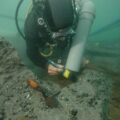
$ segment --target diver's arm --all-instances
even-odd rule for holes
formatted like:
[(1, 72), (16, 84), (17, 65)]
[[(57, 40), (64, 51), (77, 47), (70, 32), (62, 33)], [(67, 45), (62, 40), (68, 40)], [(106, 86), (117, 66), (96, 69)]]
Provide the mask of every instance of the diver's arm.
[(92, 26), (95, 16), (95, 8), (93, 2), (90, 0), (78, 0), (80, 6), (79, 13), (79, 18), (76, 31), (76, 35), (74, 36), (73, 40), (69, 53), (66, 64), (65, 68), (72, 71), (79, 72), (81, 66), (83, 55), (85, 48), (86, 42)]

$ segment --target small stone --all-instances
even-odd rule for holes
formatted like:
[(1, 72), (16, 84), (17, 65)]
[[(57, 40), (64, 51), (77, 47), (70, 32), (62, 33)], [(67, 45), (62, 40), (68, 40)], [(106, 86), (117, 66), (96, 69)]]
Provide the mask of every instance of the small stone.
[(30, 94), (29, 94), (26, 96), (27, 100), (30, 96)]
[(73, 116), (76, 116), (78, 112), (76, 109), (73, 109), (70, 111)]
[(66, 101), (69, 101), (69, 99), (67, 98), (63, 99)]

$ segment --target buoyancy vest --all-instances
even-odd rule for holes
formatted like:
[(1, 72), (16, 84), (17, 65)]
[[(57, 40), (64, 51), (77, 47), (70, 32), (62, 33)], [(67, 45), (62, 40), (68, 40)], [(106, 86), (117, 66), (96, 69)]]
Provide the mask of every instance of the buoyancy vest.
[(72, 38), (75, 33), (75, 28), (77, 21), (77, 17), (75, 5), (74, 0), (36, 0), (36, 1), (34, 0), (33, 6), (36, 11), (37, 18), (37, 22), (39, 30), (39, 35), (42, 45), (41, 47), (40, 45), (40, 54), (45, 57), (49, 57), (54, 54), (53, 53), (55, 50), (56, 52), (56, 47), (62, 49), (62, 50), (67, 47), (69, 48), (71, 44)]

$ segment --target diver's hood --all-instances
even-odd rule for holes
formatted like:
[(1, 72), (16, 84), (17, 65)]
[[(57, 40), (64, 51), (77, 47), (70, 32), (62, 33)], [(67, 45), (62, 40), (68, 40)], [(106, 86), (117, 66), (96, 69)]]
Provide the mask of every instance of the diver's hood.
[(73, 24), (74, 14), (74, 9), (72, 4), (72, 0), (46, 0), (46, 7), (45, 11), (46, 15), (45, 13), (47, 20), (47, 21), (51, 29), (51, 30), (56, 31), (60, 29), (61, 29), (71, 26)]

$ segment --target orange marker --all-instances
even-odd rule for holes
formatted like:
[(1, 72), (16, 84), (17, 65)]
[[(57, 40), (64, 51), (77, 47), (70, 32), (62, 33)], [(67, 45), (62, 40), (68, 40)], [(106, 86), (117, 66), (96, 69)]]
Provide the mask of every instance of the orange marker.
[(27, 81), (28, 85), (32, 88), (34, 89), (38, 89), (39, 87), (39, 83), (34, 80), (31, 79)]

